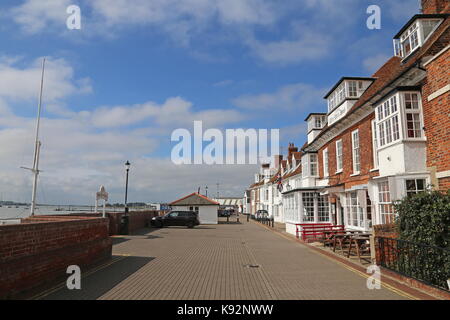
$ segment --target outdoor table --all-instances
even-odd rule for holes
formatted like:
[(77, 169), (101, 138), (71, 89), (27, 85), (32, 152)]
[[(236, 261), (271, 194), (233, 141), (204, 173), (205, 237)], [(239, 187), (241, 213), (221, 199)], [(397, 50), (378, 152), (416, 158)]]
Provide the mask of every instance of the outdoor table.
[(364, 251), (368, 251), (370, 254), (370, 246), (367, 246), (367, 249), (365, 250), (362, 248), (366, 245), (370, 238), (370, 234), (364, 234), (360, 235), (356, 235), (351, 237), (349, 237), (350, 241), (350, 244), (348, 249), (347, 258), (350, 258), (350, 256), (352, 252), (353, 244), (356, 250), (356, 254), (361, 262), (361, 253)]
[(343, 234), (343, 231), (341, 230), (325, 230), (327, 231), (323, 231), (324, 236), (323, 241), (324, 248), (327, 244), (329, 244), (334, 243), (334, 239), (337, 234)]
[(340, 249), (342, 254), (344, 255), (344, 245), (349, 238), (351, 236), (348, 234), (337, 234), (334, 236), (333, 247), (333, 253), (334, 251), (335, 253), (337, 244), (339, 243)]

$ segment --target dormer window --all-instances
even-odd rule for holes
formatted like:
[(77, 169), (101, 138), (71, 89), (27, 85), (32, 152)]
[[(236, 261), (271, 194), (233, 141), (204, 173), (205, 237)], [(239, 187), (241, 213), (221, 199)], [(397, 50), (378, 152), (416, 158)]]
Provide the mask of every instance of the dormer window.
[(344, 77), (337, 83), (325, 97), (328, 102), (328, 112), (331, 113), (334, 109), (338, 108), (342, 103), (348, 99), (358, 99), (370, 85), (374, 79), (370, 78), (348, 77)]
[(403, 58), (407, 57), (424, 43), (428, 38), (436, 29), (443, 20), (441, 17), (443, 15), (415, 15), (405, 26), (394, 38), (394, 49), (395, 55)]

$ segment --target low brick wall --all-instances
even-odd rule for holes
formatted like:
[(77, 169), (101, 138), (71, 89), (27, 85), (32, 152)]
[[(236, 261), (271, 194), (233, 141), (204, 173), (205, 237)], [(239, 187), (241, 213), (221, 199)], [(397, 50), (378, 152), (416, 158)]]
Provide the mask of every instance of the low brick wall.
[(57, 281), (67, 277), (66, 270), (69, 265), (79, 265), (82, 269), (111, 258), (112, 250), (112, 242), (108, 235), (108, 220), (103, 218), (67, 216), (42, 216), (31, 218), (23, 219), (22, 224), (0, 226), (0, 299), (5, 299), (25, 296), (29, 293), (52, 284)]
[[(161, 214), (161, 211), (129, 211), (129, 225), (128, 232), (131, 233), (137, 230), (144, 228), (149, 225), (152, 218)], [(110, 221), (109, 225), (110, 235), (116, 235), (120, 234), (120, 226), (121, 220), (125, 213), (123, 212), (107, 212), (106, 214)]]
[[(384, 225), (376, 225), (373, 227), (374, 233), (375, 242), (374, 247), (375, 245), (375, 260), (377, 265), (381, 265), (381, 253), (379, 243), (377, 238), (380, 237), (394, 239), (398, 238), (398, 234), (396, 230), (396, 226), (393, 224), (388, 224)], [(395, 257), (392, 251), (396, 249), (391, 247), (386, 246), (385, 251), (385, 257), (392, 260), (396, 258)]]
[[(150, 210), (146, 211), (129, 211), (129, 233), (133, 233), (132, 232), (150, 225), (150, 222), (153, 217), (158, 216), (165, 213), (161, 211)], [(106, 212), (106, 216), (109, 220), (109, 235), (120, 235), (121, 218), (126, 214), (123, 212)], [(86, 213), (84, 214), (75, 213), (68, 215), (53, 215), (52, 217), (60, 218), (61, 217), (71, 217), (75, 216), (92, 217), (102, 217), (102, 213)]]

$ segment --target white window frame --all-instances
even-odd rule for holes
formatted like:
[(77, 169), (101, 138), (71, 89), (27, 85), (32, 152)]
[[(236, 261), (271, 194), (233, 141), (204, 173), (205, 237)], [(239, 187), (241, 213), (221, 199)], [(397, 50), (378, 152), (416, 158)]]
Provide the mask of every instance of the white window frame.
[(377, 131), (376, 120), (372, 120), (371, 122), (372, 132), (372, 140), (373, 160), (373, 168), (374, 170), (379, 168), (379, 162), (378, 143), (378, 138)]
[[(341, 139), (337, 141), (336, 142), (336, 173), (339, 173), (343, 171), (343, 146), (342, 139)], [(340, 145), (340, 149), (339, 147)]]
[(324, 148), (322, 156), (323, 156), (323, 166), (324, 178), (329, 177), (329, 163), (328, 152), (328, 148)]
[[(356, 80), (348, 80), (347, 83), (347, 96), (350, 98), (357, 98), (358, 96), (358, 84)], [(353, 92), (354, 94), (354, 95), (352, 94)]]
[[(314, 153), (310, 153), (312, 154), (309, 154), (309, 165), (308, 167), (309, 171), (309, 175), (314, 177), (319, 175), (318, 156), (318, 155)], [(316, 170), (313, 170), (314, 169)]]
[(378, 150), (385, 147), (396, 143), (402, 139), (402, 131), (400, 128), (401, 120), (402, 98), (396, 93), (385, 100), (376, 107), (376, 118), (377, 142), (377, 146)]
[[(420, 22), (416, 21), (410, 26), (409, 26), (407, 30), (401, 35), (400, 40), (400, 45), (403, 57), (404, 58), (408, 56), (416, 50), (421, 44), (421, 28), (419, 27), (419, 23)], [(408, 51), (407, 53), (405, 48), (408, 41), (410, 45), (410, 48), (409, 53)]]
[(331, 221), (330, 216), (330, 207), (328, 195), (318, 195), (318, 202), (317, 200), (318, 206), (318, 223), (324, 223), (329, 222)]
[[(302, 217), (302, 221), (305, 222), (315, 222), (315, 206), (316, 208), (315, 201), (315, 193), (313, 192), (303, 192), (301, 193), (303, 208)], [(310, 211), (307, 210), (310, 209), (312, 208), (312, 216)], [(312, 207), (311, 206), (312, 203)]]
[[(411, 194), (416, 194), (427, 190), (427, 179), (423, 177), (415, 177), (413, 178), (408, 178), (404, 179), (404, 187), (405, 193), (408, 197)], [(414, 181), (415, 186), (414, 190), (408, 190), (408, 181)], [(423, 182), (423, 189), (419, 189), (418, 186), (417, 182), (418, 180), (422, 180)]]
[[(425, 136), (423, 128), (423, 116), (422, 101), (420, 92), (416, 91), (401, 91), (402, 102), (402, 106), (403, 118), (404, 119), (403, 124), (404, 140), (424, 140)], [(420, 136), (416, 136), (412, 137), (409, 136), (408, 121), (408, 115), (411, 114), (418, 120), (418, 127), (414, 124), (413, 127), (414, 135), (416, 135), (417, 130), (420, 134)], [(407, 95), (417, 95), (417, 108), (413, 108), (407, 109), (406, 106), (407, 102), (406, 99)], [(412, 122), (415, 124), (416, 121)]]
[(392, 197), (391, 195), (389, 181), (385, 180), (386, 181), (381, 181), (377, 183), (378, 191), (378, 211), (380, 219), (381, 224), (392, 223), (394, 222), (395, 214), (392, 202)]
[(353, 175), (360, 174), (361, 170), (361, 162), (360, 147), (360, 143), (359, 130), (358, 129), (354, 131), (353, 131), (351, 137), (352, 135), (352, 150), (353, 170)]
[[(399, 39), (394, 39), (394, 54), (404, 59), (411, 55), (415, 50), (423, 45), (427, 40), (435, 31), (439, 26), (442, 23), (443, 19), (429, 18), (431, 19), (419, 19), (409, 26), (407, 30), (401, 35)], [(436, 23), (430, 30), (429, 34), (425, 36), (425, 23), (429, 24)], [(411, 45), (410, 51), (406, 54), (405, 44), (408, 40)], [(412, 37), (417, 41), (415, 46), (411, 41)]]

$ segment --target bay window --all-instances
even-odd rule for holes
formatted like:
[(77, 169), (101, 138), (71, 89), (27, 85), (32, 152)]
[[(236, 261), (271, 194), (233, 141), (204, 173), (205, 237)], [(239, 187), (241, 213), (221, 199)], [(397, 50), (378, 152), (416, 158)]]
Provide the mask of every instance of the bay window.
[(422, 131), (421, 98), (419, 92), (398, 92), (377, 106), (376, 111), (376, 126), (377, 130), (376, 135), (378, 148), (388, 145), (402, 139), (420, 139), (424, 136)]

